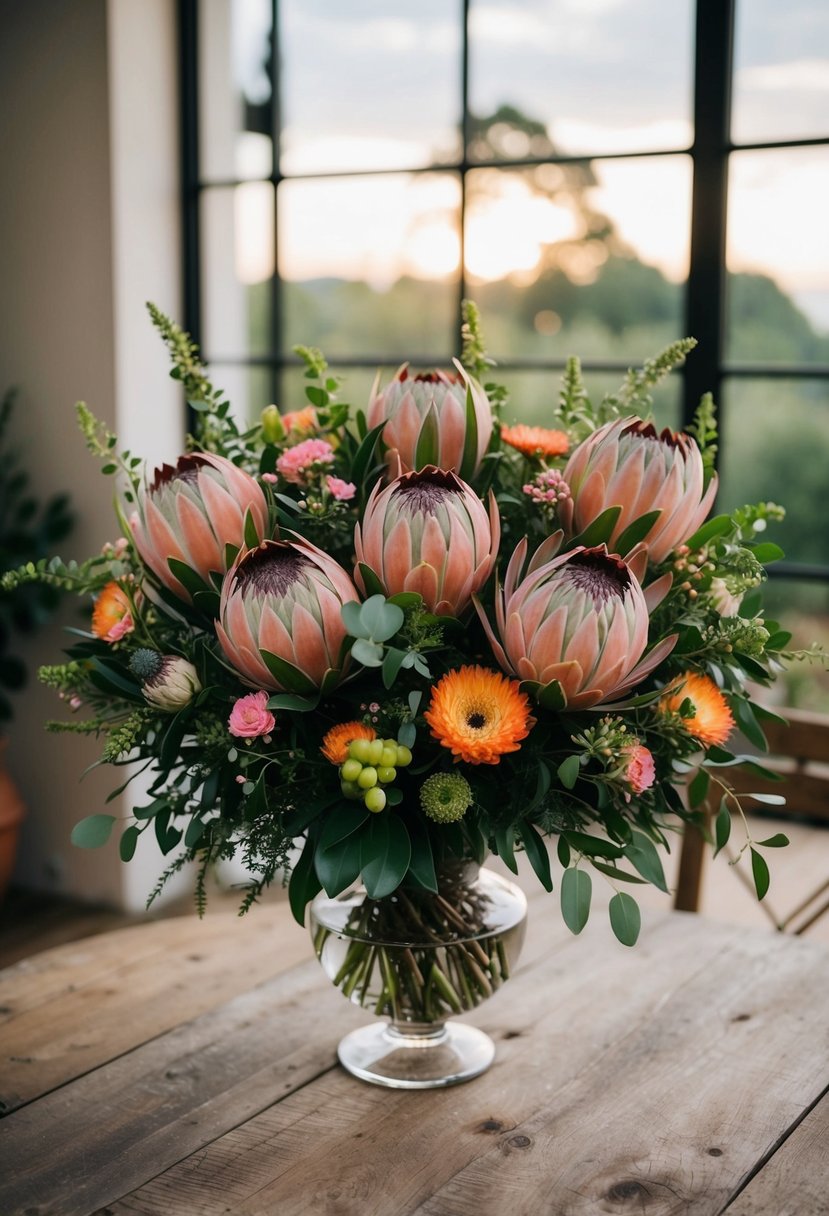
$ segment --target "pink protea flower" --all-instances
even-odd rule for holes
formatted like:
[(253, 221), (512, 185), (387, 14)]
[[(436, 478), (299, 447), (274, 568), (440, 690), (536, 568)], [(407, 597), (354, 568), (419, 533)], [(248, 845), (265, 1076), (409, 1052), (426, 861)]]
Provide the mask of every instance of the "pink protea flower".
[(570, 537), (579, 534), (606, 509), (619, 505), (621, 511), (608, 543), (611, 549), (617, 537), (638, 518), (657, 509), (660, 513), (644, 538), (652, 562), (661, 563), (672, 550), (690, 537), (704, 520), (713, 502), (717, 487), (716, 474), (705, 490), (702, 456), (692, 436), (666, 429), (658, 434), (653, 424), (631, 416), (607, 424), (597, 430), (575, 449), (564, 469), (564, 478), (570, 487), (572, 498), (560, 508), (561, 523)]
[(262, 690), (245, 695), (235, 701), (228, 720), (228, 728), (231, 735), (241, 738), (251, 738), (269, 735), (275, 728), (275, 717), (268, 707), (268, 693)]
[[(332, 686), (342, 673), (340, 650), (347, 631), (339, 613), (343, 604), (358, 599), (357, 591), (348, 575), (334, 560), (308, 541), (299, 539), (288, 541), (266, 541), (256, 548), (240, 554), (223, 583), (220, 602), (220, 618), (216, 623), (217, 636), (228, 659), (244, 679), (259, 689), (285, 690), (284, 678), (318, 688)], [(276, 656), (277, 662), (269, 667), (261, 652)], [(282, 662), (295, 670), (282, 668), (282, 676), (275, 674)]]
[(278, 472), (288, 481), (297, 485), (306, 485), (310, 473), (315, 465), (328, 465), (334, 460), (334, 450), (328, 442), (320, 439), (308, 439), (288, 449), (277, 459), (276, 466)]
[(618, 698), (646, 676), (674, 647), (676, 635), (658, 644), (646, 658), (640, 662), (648, 641), (648, 605), (641, 587), (630, 566), (620, 556), (608, 554), (606, 547), (579, 548), (538, 565), (531, 562), (525, 577), (518, 582), (528, 546), (525, 538), (518, 546), (508, 566), (503, 587), (495, 593), (497, 636), (476, 600), (476, 605), (496, 658), (503, 669), (521, 679), (546, 684), (557, 680), (570, 708), (587, 708), (605, 701)]
[(336, 500), (341, 501), (349, 501), (354, 498), (356, 491), (356, 486), (352, 483), (331, 475), (326, 476), (326, 484), (329, 491)]
[(653, 786), (655, 779), (655, 768), (653, 756), (649, 749), (637, 742), (623, 749), (623, 759), (625, 763), (624, 778), (631, 791), (635, 794), (640, 794)]
[[(401, 471), (407, 472), (423, 466), (427, 461), (445, 469), (455, 471), (468, 480), (477, 472), (490, 441), (493, 426), (491, 405), (481, 385), (467, 374), (456, 360), (457, 375), (438, 370), (410, 376), (407, 365), (401, 368), (387, 387), (372, 397), (368, 409), (368, 426), (372, 428), (388, 420), (381, 437), (389, 450), (390, 468), (396, 469), (399, 457)], [(426, 461), (417, 459), (417, 447), (426, 427), (434, 430), (434, 441)], [(467, 392), (471, 394), (475, 423), (474, 445), (465, 456), (467, 441)]]
[[(493, 494), (489, 499), (489, 514), (475, 491), (451, 471), (428, 466), (422, 470), (401, 475), (384, 488), (377, 484), (368, 501), (362, 522), (355, 527), (355, 550), (357, 562), (369, 566), (389, 596), (406, 590), (420, 593), (429, 612), (457, 616), (468, 606), (472, 595), (483, 586), (493, 567), (500, 539), (500, 518)], [(362, 579), (358, 569), (356, 579), (362, 587)]]
[(240, 549), (244, 543), (244, 520), (249, 510), (259, 536), (265, 534), (268, 517), (267, 503), (263, 492), (255, 479), (223, 457), (201, 451), (181, 456), (175, 466), (164, 465), (156, 471), (152, 483), (146, 486), (129, 521), (137, 549), (143, 561), (165, 587), (185, 601), (191, 601), (190, 594), (169, 569), (168, 559), (173, 558), (192, 568), (206, 584), (211, 585), (210, 573), (223, 574), (226, 568), (226, 545)]

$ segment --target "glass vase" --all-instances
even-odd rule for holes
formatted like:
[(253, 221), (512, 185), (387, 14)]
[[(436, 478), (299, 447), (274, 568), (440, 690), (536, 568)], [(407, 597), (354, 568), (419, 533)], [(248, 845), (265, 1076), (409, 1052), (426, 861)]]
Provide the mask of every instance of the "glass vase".
[(388, 1020), (372, 1023), (345, 1036), (337, 1048), (341, 1064), (354, 1075), (369, 1082), (396, 1088), (432, 1088), (460, 1083), (480, 1074), (491, 1064), (496, 1050), (492, 1041), (482, 1030), (449, 1019), (451, 1015), (469, 1012), (491, 996), (511, 975), (523, 943), (528, 908), (521, 888), (497, 874), (467, 861), (444, 866), (438, 874), (438, 893), (404, 886), (383, 899), (370, 899), (363, 886), (356, 886), (331, 899), (321, 892), (311, 904), (310, 928), (316, 954), (332, 983), (352, 1002)]

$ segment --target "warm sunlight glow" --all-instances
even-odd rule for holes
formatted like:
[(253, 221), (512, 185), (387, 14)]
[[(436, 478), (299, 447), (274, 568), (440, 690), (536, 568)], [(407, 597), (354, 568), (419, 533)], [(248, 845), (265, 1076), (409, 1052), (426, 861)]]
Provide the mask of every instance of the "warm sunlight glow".
[[(547, 199), (533, 194), (523, 179), (506, 177), (499, 181), (497, 192), (487, 191), (470, 200), (467, 221), (466, 257), (469, 274), (479, 280), (494, 280), (516, 273), (533, 271), (538, 265), (544, 246), (576, 236), (575, 219), (571, 212)], [(486, 186), (496, 180), (487, 175)]]

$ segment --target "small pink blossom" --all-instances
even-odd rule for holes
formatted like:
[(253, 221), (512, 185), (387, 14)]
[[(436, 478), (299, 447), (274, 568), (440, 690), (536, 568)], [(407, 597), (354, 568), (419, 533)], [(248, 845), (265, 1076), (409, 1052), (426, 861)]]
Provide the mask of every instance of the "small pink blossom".
[(277, 470), (287, 481), (299, 485), (305, 484), (309, 472), (315, 464), (330, 464), (334, 458), (334, 450), (327, 441), (316, 439), (308, 439), (286, 450), (277, 460)]
[(352, 499), (356, 492), (356, 486), (352, 483), (343, 480), (329, 474), (326, 478), (326, 482), (328, 489), (335, 499), (339, 501), (348, 501)]
[(273, 484), (277, 483), (278, 479), (277, 474), (270, 472), (266, 472), (261, 475), (261, 480), (269, 484)]
[(236, 737), (249, 739), (263, 735), (267, 736), (275, 727), (275, 717), (267, 708), (269, 694), (265, 691), (258, 691), (237, 699), (233, 706), (228, 722), (229, 732)]
[(627, 758), (627, 762), (624, 774), (625, 780), (634, 794), (640, 794), (648, 789), (653, 785), (655, 778), (655, 770), (653, 756), (648, 748), (637, 743), (623, 749), (623, 756)]
[(122, 618), (111, 627), (105, 636), (104, 640), (111, 642), (116, 642), (134, 630), (134, 622), (130, 613), (128, 611)]
[(571, 493), (568, 485), (559, 471), (555, 469), (547, 469), (540, 472), (531, 482), (523, 486), (523, 492), (537, 502), (554, 505), (570, 497)]

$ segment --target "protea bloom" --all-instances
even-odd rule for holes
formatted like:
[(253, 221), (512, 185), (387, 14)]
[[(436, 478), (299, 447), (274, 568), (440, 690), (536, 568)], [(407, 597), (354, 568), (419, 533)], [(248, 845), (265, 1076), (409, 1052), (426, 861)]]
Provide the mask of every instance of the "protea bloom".
[[(456, 472), (470, 480), (477, 471), (490, 442), (493, 426), (491, 405), (481, 385), (467, 374), (460, 363), (456, 362), (457, 374), (439, 370), (410, 375), (407, 366), (401, 368), (386, 388), (372, 397), (368, 410), (368, 426), (373, 427), (387, 420), (382, 436), (390, 454), (390, 467), (396, 467), (397, 457), (404, 473), (430, 463)], [(467, 391), (471, 394), (475, 426), (474, 433), (468, 436), (467, 415)], [(426, 456), (418, 460), (418, 445), (423, 437)]]
[[(421, 593), (427, 610), (456, 617), (467, 607), (473, 594), (483, 586), (493, 567), (500, 539), (500, 519), (494, 497), (490, 493), (489, 514), (475, 492), (453, 472), (429, 466), (420, 471), (403, 474), (384, 488), (377, 484), (369, 498), (362, 522), (355, 527), (355, 558), (373, 571), (388, 596), (405, 591)], [(356, 580), (363, 585), (359, 569)]]
[[(228, 659), (245, 680), (259, 689), (295, 690), (334, 684), (341, 674), (340, 651), (346, 632), (340, 611), (343, 604), (358, 599), (357, 591), (348, 575), (333, 559), (306, 540), (271, 540), (240, 554), (223, 582), (220, 601), (220, 618), (216, 623), (217, 636)], [(262, 656), (262, 651), (276, 657), (269, 663)]]
[(660, 513), (643, 539), (648, 547), (650, 561), (662, 562), (672, 550), (690, 537), (704, 520), (713, 502), (717, 487), (716, 475), (705, 490), (702, 458), (698, 446), (691, 436), (666, 429), (658, 434), (653, 424), (634, 417), (627, 417), (607, 424), (594, 432), (572, 454), (564, 471), (564, 478), (570, 488), (572, 499), (559, 507), (559, 516), (569, 536), (577, 535), (609, 507), (620, 506), (621, 511), (608, 542), (611, 549), (617, 537), (638, 518), (657, 509)]
[(524, 579), (518, 582), (526, 553), (526, 541), (521, 542), (509, 563), (503, 588), (497, 591), (495, 603), (498, 638), (480, 606), (476, 604), (499, 665), (520, 679), (546, 684), (557, 680), (570, 708), (585, 708), (619, 697), (648, 674), (673, 648), (675, 636), (660, 642), (641, 663), (648, 637), (648, 607), (642, 588), (630, 567), (620, 556), (608, 554), (606, 546), (579, 548), (534, 567), (532, 562)]
[(168, 589), (183, 600), (190, 601), (192, 596), (170, 570), (168, 559), (173, 558), (189, 566), (209, 585), (211, 571), (221, 575), (226, 569), (226, 545), (239, 549), (244, 545), (244, 524), (246, 513), (250, 511), (259, 536), (263, 536), (267, 525), (268, 511), (266, 499), (255, 479), (223, 457), (210, 453), (200, 452), (180, 456), (175, 466), (163, 464), (141, 496), (138, 509), (129, 520), (137, 549), (144, 563)]

